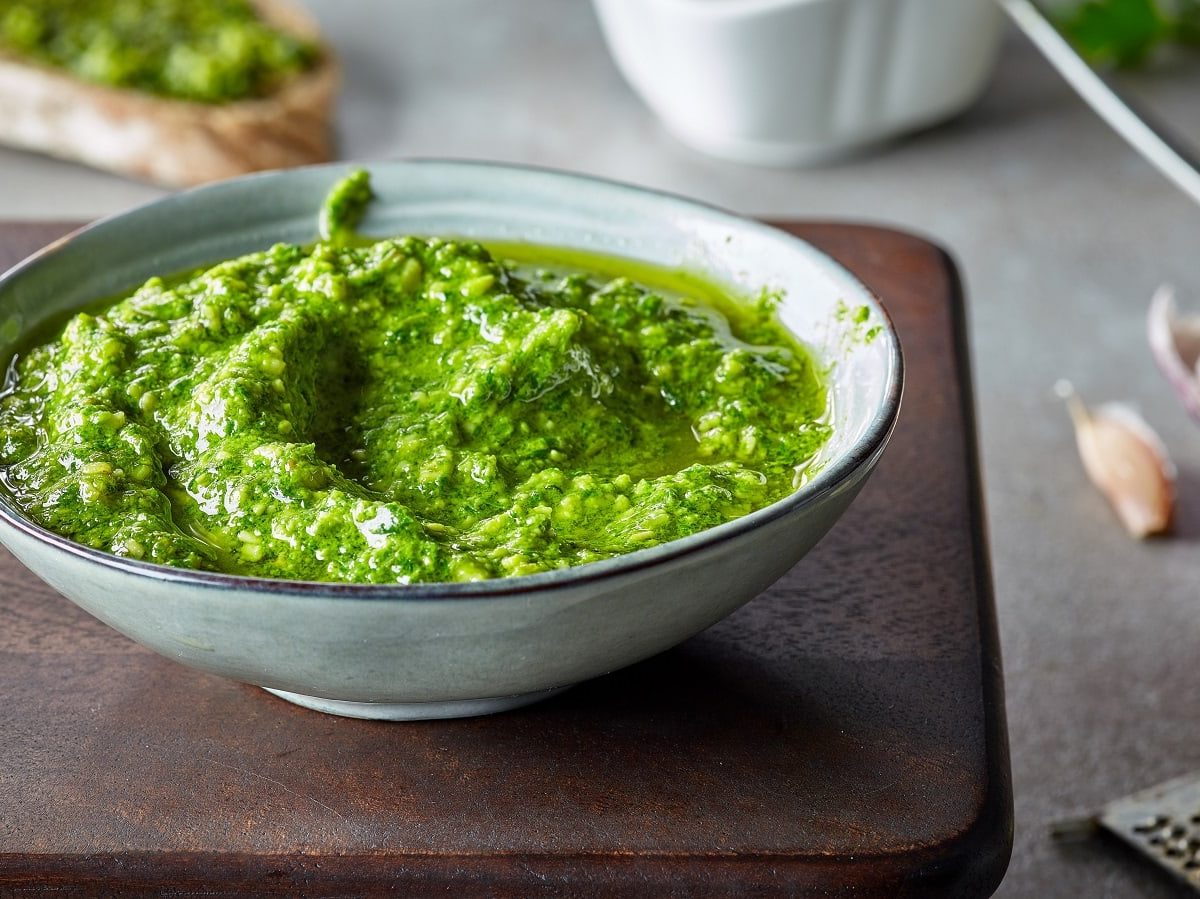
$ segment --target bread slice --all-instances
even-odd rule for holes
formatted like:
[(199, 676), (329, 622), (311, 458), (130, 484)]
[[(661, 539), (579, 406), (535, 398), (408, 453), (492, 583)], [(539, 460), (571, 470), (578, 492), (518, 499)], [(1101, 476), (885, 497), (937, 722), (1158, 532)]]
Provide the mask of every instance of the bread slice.
[(287, 0), (253, 0), (262, 19), (284, 31), (318, 42), (320, 55), (315, 67), (288, 79), (272, 95), (220, 104), (208, 104), (164, 98), (133, 90), (90, 84), (62, 71), (0, 52), (0, 143), (53, 155), (169, 186), (188, 186), (265, 169), (288, 167), (330, 160), (332, 154), (331, 115), (339, 78), (338, 66), (330, 47), (322, 41), (314, 19)]

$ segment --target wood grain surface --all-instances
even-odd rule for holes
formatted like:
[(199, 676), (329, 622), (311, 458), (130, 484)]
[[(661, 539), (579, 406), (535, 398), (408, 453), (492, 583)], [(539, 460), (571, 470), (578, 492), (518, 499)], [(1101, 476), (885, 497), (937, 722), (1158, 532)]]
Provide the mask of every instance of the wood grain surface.
[[(953, 264), (939, 248), (904, 233), (856, 225), (793, 224), (786, 227), (840, 259), (881, 296), (897, 325), (906, 355), (908, 380), (900, 423), (872, 481), (827, 539), (772, 589), (711, 630), (654, 659), (574, 688), (556, 699), (505, 715), (456, 721), (391, 724), (334, 718), (294, 707), (255, 688), (191, 671), (139, 647), (74, 607), (0, 550), (0, 894), (55, 892), (226, 896), (277, 894), (756, 896), (986, 896), (998, 886), (1011, 848), (1012, 808), (999, 657), (981, 510), (961, 295)], [(0, 270), (62, 233), (68, 225), (0, 225)]]

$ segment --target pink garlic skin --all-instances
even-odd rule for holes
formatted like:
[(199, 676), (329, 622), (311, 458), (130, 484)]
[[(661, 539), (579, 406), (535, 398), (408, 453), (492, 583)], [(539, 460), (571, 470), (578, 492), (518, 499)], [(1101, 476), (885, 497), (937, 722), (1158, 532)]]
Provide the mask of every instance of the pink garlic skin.
[(1173, 388), (1184, 407), (1194, 420), (1200, 423), (1200, 374), (1197, 367), (1200, 362), (1200, 315), (1193, 314), (1181, 316), (1177, 313), (1173, 287), (1163, 284), (1154, 294), (1147, 314), (1147, 336), (1153, 356), (1158, 366)]
[(1131, 536), (1141, 538), (1169, 531), (1175, 503), (1175, 470), (1160, 439), (1145, 421), (1130, 406), (1110, 403), (1090, 411), (1067, 384), (1064, 392), (1075, 428), (1078, 449), (1086, 472), (1093, 483), (1107, 498)]

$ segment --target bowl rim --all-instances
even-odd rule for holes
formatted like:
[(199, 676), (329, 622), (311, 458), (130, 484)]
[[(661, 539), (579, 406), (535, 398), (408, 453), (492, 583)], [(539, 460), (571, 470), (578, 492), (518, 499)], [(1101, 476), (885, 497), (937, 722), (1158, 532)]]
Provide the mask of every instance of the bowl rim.
[(531, 574), (465, 582), (422, 582), (406, 584), (382, 584), (259, 577), (182, 568), (125, 558), (78, 543), (34, 522), (0, 489), (0, 521), (37, 541), (84, 561), (128, 574), (199, 587), (315, 598), (417, 601), (455, 599), (490, 599), (541, 593), (634, 573), (709, 549), (816, 504), (844, 486), (861, 469), (876, 462), (896, 425), (903, 392), (905, 362), (894, 322), (878, 295), (851, 271), (811, 243), (763, 221), (739, 215), (717, 205), (663, 190), (553, 167), (485, 160), (432, 157), (406, 157), (381, 160), (343, 161), (258, 173), (203, 185), (167, 195), (100, 218), (49, 243), (0, 274), (0, 289), (80, 236), (151, 208), (188, 202), (193, 195), (274, 180), (284, 180), (298, 172), (396, 166), (436, 166), (471, 169), (485, 168), (529, 173), (539, 177), (582, 182), (621, 194), (652, 198), (683, 211), (702, 212), (709, 220), (790, 242), (855, 285), (871, 303), (884, 324), (874, 339), (885, 341), (887, 353), (886, 383), (883, 400), (862, 434), (804, 485), (772, 504), (696, 534), (602, 560)]

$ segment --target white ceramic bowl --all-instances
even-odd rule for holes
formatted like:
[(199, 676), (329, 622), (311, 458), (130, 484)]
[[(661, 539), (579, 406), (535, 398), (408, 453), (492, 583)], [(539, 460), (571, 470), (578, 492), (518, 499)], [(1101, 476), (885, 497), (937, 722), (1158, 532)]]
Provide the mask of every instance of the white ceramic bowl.
[[(596, 563), (530, 576), (464, 584), (377, 586), (268, 580), (182, 570), (127, 560), (78, 545), (32, 523), (0, 495), (0, 541), (39, 576), (95, 616), (146, 646), (187, 665), (271, 689), (286, 698), (324, 711), (376, 718), (447, 717), (514, 707), (652, 655), (711, 625), (758, 594), (796, 563), (841, 515), (873, 469), (898, 415), (902, 378), (901, 352), (884, 310), (855, 278), (812, 246), (769, 227), (675, 197), (562, 173), (480, 164), (429, 161), (371, 164), (376, 198), (361, 229), (371, 235), (422, 233), (525, 241), (599, 251), (702, 272), (751, 293), (766, 285), (786, 291), (781, 320), (835, 365), (831, 377), (834, 433), (815, 478), (790, 497), (738, 520), (681, 540)], [(101, 222), (45, 249), (0, 278), (0, 354), (5, 355), (45, 318), (134, 286), (152, 274), (171, 273), (284, 241), (311, 242), (321, 198), (348, 166), (335, 165), (256, 176), (183, 193)], [(861, 327), (840, 311), (865, 305), (881, 331), (870, 343), (861, 339)]]
[(1003, 29), (1001, 10), (996, 0), (593, 0), (605, 37), (619, 70), (668, 128), (687, 144), (715, 156), (751, 163), (778, 165), (817, 161), (942, 120), (969, 105), (980, 93), (993, 66)]

